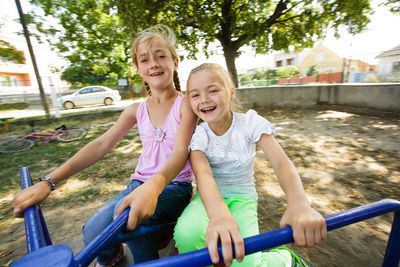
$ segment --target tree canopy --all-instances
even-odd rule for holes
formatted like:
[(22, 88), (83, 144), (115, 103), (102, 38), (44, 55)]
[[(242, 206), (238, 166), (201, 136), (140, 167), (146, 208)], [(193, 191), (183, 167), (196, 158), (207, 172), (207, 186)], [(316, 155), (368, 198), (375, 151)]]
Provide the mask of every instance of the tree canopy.
[(64, 54), (71, 64), (62, 74), (71, 77), (76, 73), (87, 73), (87, 75), (121, 73), (122, 62), (128, 62), (129, 43), (134, 33), (149, 26), (159, 23), (165, 24), (173, 28), (177, 34), (181, 46), (189, 53), (189, 57), (195, 58), (200, 49), (207, 56), (214, 54), (211, 44), (219, 43), (228, 69), (237, 85), (237, 75), (235, 60), (245, 46), (252, 47), (258, 55), (274, 50), (287, 50), (291, 45), (296, 49), (312, 46), (316, 41), (324, 38), (328, 28), (334, 30), (339, 37), (339, 28), (344, 25), (351, 25), (349, 32), (355, 34), (365, 29), (370, 20), (368, 16), (371, 12), (370, 0), (267, 0), (263, 1), (249, 0), (146, 0), (127, 1), (123, 0), (82, 0), (78, 1), (58, 0), (29, 0), (34, 4), (41, 7), (46, 15), (50, 15), (58, 20), (62, 28), (58, 30), (54, 29), (40, 30), (53, 34), (52, 43)]
[[(15, 46), (14, 46), (8, 42), (0, 39), (0, 59), (7, 61), (10, 61), (21, 64), (24, 63), (25, 59), (23, 52), (17, 50)], [(2, 23), (1, 25), (0, 23), (0, 30), (3, 26)]]
[(398, 0), (387, 0), (383, 2), (380, 5), (388, 7), (391, 12), (396, 15), (400, 15), (400, 1)]
[(36, 6), (40, 7), (40, 10), (35, 10), (28, 15), (30, 23), (35, 25), (37, 32), (36, 36), (47, 36), (46, 41), (64, 58), (70, 63), (62, 69), (62, 78), (95, 77), (106, 77), (123, 76), (128, 75), (129, 69), (129, 43), (118, 16), (108, 0), (83, 0), (79, 1), (59, 0), (30, 0), (30, 2)]
[(189, 51), (191, 56), (196, 55), (200, 44), (204, 54), (210, 55), (210, 44), (216, 41), (220, 44), (228, 69), (237, 85), (237, 76), (235, 60), (241, 53), (241, 47), (250, 46), (259, 54), (263, 54), (273, 50), (287, 50), (291, 45), (296, 49), (312, 46), (319, 39), (324, 37), (328, 28), (334, 29), (338, 37), (340, 26), (351, 24), (350, 32), (354, 34), (361, 32), (370, 21), (368, 17), (371, 11), (370, 0), (337, 0), (333, 1), (325, 0), (268, 0), (264, 1), (248, 0), (187, 0), (183, 1), (169, 0), (158, 1), (154, 0), (150, 1), (146, 0), (136, 1), (114, 0), (120, 16), (125, 26), (133, 32), (137, 30), (138, 26), (146, 26), (150, 23), (164, 23), (174, 28), (178, 35), (178, 41)]
[(6, 41), (2, 40), (0, 40), (0, 58), (7, 61), (10, 61), (21, 64), (24, 63), (25, 59), (23, 52), (19, 51), (12, 45)]

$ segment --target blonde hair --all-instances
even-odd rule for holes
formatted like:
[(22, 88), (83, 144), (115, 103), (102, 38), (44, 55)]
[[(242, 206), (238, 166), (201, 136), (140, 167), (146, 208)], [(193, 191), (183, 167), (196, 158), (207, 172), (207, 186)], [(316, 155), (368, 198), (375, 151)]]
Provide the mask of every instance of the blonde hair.
[[(160, 38), (163, 39), (166, 43), (171, 54), (173, 60), (177, 59), (178, 55), (175, 49), (176, 41), (176, 37), (172, 29), (165, 25), (158, 24), (160, 25), (153, 26), (139, 32), (134, 40), (132, 44), (132, 59), (135, 66), (138, 70), (137, 50), (140, 44), (144, 42), (148, 41), (148, 47), (150, 47), (154, 39)], [(175, 88), (177, 91), (181, 91), (180, 82), (177, 71), (174, 71), (173, 79)], [(148, 94), (151, 95), (151, 91), (149, 86), (147, 82), (143, 80), (143, 84)]]
[[(233, 81), (230, 74), (220, 65), (215, 63), (204, 63), (200, 65), (191, 70), (188, 77), (187, 82), (187, 88), (189, 91), (189, 82), (192, 76), (198, 72), (201, 71), (207, 71), (211, 73), (216, 74), (220, 81), (226, 89), (230, 91), (231, 88), (235, 88)], [(233, 98), (230, 104), (231, 104), (231, 110), (234, 111), (238, 112), (243, 111), (243, 108), (240, 104), (236, 97), (234, 98)]]

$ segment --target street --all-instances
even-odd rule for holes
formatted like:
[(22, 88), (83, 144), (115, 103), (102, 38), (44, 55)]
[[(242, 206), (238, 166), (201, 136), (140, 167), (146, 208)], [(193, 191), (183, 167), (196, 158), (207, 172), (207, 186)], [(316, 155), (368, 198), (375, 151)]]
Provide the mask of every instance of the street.
[[(133, 100), (132, 98), (128, 100), (123, 100), (116, 102), (111, 105), (105, 106), (107, 105), (94, 105), (66, 110), (62, 110), (58, 108), (50, 108), (51, 116), (59, 117), (64, 115), (77, 113), (80, 112), (99, 110), (123, 110), (129, 105), (133, 103), (143, 101), (142, 99)], [(41, 116), (45, 116), (45, 111), (41, 105), (35, 105), (23, 110), (0, 111), (0, 118), (25, 118)]]

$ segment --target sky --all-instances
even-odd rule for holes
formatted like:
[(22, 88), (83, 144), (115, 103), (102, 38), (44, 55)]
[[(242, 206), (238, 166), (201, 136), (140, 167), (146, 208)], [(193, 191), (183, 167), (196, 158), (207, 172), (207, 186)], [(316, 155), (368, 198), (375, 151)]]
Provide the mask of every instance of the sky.
[[(340, 56), (349, 57), (353, 59), (360, 59), (370, 64), (377, 64), (378, 60), (375, 57), (382, 52), (390, 49), (400, 44), (400, 34), (398, 34), (398, 28), (400, 25), (400, 15), (395, 15), (386, 8), (378, 6), (383, 0), (372, 0), (371, 3), (375, 14), (371, 16), (371, 21), (367, 28), (363, 33), (353, 36), (347, 33), (345, 26), (340, 32), (342, 37), (337, 39), (333, 36), (333, 32), (329, 32), (326, 39), (322, 41), (327, 47)], [(242, 55), (236, 61), (236, 66), (239, 73), (248, 69), (266, 67), (273, 67), (273, 55), (254, 55), (254, 52), (246, 48)], [(18, 31), (22, 27), (18, 24), (12, 23), (12, 19), (18, 18), (18, 13), (14, 0), (5, 0), (6, 4), (0, 10), (0, 20), (2, 24), (13, 25), (12, 27), (3, 27), (1, 35), (8, 34), (7, 31)], [(196, 61), (190, 60), (185, 60), (180, 63), (179, 70), (180, 77), (186, 77), (192, 68), (204, 62), (211, 62), (218, 63), (226, 67), (223, 55), (215, 55), (208, 59), (200, 55)], [(27, 0), (20, 0), (24, 11), (26, 11), (29, 7)]]
[[(328, 32), (326, 39), (322, 40), (323, 44), (340, 56), (345, 57), (351, 56), (352, 59), (360, 59), (370, 64), (375, 64), (379, 63), (375, 56), (400, 44), (400, 35), (397, 30), (400, 26), (400, 15), (395, 15), (388, 10), (388, 8), (380, 7), (381, 0), (372, 0), (371, 5), (375, 13), (371, 17), (371, 21), (364, 32), (353, 36), (348, 33), (346, 27), (340, 30), (341, 38), (337, 39), (334, 36), (333, 31)], [(250, 49), (247, 52), (242, 54), (236, 61), (238, 71), (252, 68), (273, 67), (273, 55), (255, 55)], [(219, 56), (211, 59), (200, 58), (199, 64), (206, 62), (214, 62), (226, 65), (223, 56)], [(183, 61), (180, 67), (186, 64)]]

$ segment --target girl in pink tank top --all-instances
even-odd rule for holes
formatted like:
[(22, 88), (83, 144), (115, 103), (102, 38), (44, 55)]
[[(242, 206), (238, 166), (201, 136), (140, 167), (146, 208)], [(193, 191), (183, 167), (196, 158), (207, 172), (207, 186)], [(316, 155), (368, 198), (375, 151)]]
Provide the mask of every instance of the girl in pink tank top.
[[(133, 61), (144, 83), (144, 87), (150, 96), (145, 102), (132, 104), (123, 111), (115, 124), (101, 136), (89, 143), (71, 158), (55, 170), (48, 174), (49, 179), (41, 181), (17, 194), (14, 199), (14, 217), (20, 217), (25, 209), (45, 199), (51, 192), (53, 183), (57, 183), (94, 164), (105, 156), (126, 134), (136, 123), (138, 127), (143, 149), (136, 169), (127, 188), (112, 199), (87, 221), (83, 229), (83, 240), (87, 244), (97, 237), (124, 209), (131, 208), (126, 228), (132, 231), (138, 224), (157, 224), (176, 220), (191, 199), (193, 174), (188, 159), (190, 140), (196, 124), (196, 117), (191, 109), (187, 98), (181, 95), (180, 84), (177, 71), (179, 59), (174, 47), (175, 35), (167, 26), (159, 25), (145, 30), (139, 33), (132, 46), (132, 55)], [(155, 236), (151, 235), (143, 238), (128, 241), (127, 244), (136, 263), (158, 258), (157, 241)], [(122, 258), (124, 251), (122, 244), (115, 244), (106, 248), (98, 254), (95, 266), (114, 266)]]
[[(166, 120), (161, 128), (154, 127), (150, 120), (146, 105), (146, 101), (140, 104), (137, 110), (137, 124), (143, 148), (134, 174), (131, 175), (131, 179), (136, 179), (142, 181), (146, 181), (155, 174), (160, 171), (164, 163), (172, 153), (179, 124), (181, 120), (180, 111), (181, 103), (184, 97), (178, 95), (175, 100)], [(189, 161), (187, 161), (181, 172), (175, 177), (173, 181), (178, 182), (191, 182), (193, 179), (193, 174)]]

